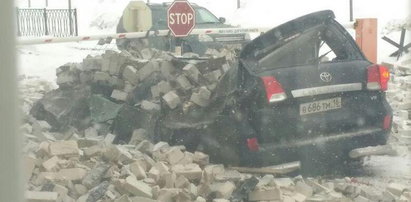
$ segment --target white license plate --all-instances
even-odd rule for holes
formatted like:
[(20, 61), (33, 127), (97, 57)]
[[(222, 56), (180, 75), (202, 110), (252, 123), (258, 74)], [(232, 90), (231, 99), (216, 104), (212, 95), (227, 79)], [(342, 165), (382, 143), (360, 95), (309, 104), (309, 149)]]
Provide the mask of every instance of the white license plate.
[(342, 107), (341, 101), (341, 97), (338, 97), (330, 99), (315, 101), (316, 102), (305, 103), (300, 105), (300, 115), (305, 115), (310, 114), (327, 111), (338, 109)]

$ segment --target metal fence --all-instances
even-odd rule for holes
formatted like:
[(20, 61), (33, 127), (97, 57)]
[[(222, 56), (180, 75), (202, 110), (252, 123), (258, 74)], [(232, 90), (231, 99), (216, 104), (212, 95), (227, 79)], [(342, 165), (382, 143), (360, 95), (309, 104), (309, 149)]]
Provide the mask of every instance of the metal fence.
[(16, 8), (17, 30), (17, 36), (42, 36), (47, 35), (59, 37), (74, 36), (78, 36), (77, 13), (77, 9), (24, 9)]

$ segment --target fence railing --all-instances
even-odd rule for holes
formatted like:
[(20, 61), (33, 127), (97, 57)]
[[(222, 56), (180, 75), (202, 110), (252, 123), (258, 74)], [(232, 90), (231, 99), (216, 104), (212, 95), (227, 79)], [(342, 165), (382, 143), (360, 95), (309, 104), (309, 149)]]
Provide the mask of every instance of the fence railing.
[(17, 32), (17, 36), (53, 36), (57, 37), (78, 36), (77, 13), (77, 9), (24, 9), (16, 8)]

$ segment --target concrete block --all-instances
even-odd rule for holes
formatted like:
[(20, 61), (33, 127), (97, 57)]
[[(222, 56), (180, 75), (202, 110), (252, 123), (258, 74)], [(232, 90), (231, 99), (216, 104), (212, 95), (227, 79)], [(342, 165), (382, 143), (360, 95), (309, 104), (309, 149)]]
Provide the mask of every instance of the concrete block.
[(193, 162), (198, 164), (202, 167), (208, 165), (209, 163), (209, 157), (208, 155), (201, 152), (196, 151), (195, 153), (194, 151)]
[(58, 171), (56, 175), (58, 178), (59, 179), (63, 180), (78, 181), (82, 180), (86, 175), (88, 171), (82, 168), (69, 168), (67, 169), (62, 169)]
[(159, 70), (159, 66), (158, 62), (154, 61), (150, 61), (145, 65), (138, 71), (138, 75), (139, 81), (142, 81), (147, 78), (153, 73)]
[(208, 165), (204, 167), (204, 171), (202, 175), (202, 183), (210, 184), (210, 183), (214, 181), (216, 175), (225, 173), (225, 169), (223, 165), (219, 164), (221, 165)]
[(86, 194), (88, 192), (88, 188), (85, 186), (81, 184), (75, 184), (73, 188), (75, 188), (72, 190), (74, 190), (76, 194), (81, 196)]
[(292, 196), (292, 200), (293, 198), (295, 202), (302, 202), (306, 201), (307, 198), (308, 197), (300, 193), (296, 193)]
[(102, 84), (109, 84), (110, 79), (110, 75), (108, 74), (109, 73), (103, 72), (97, 71), (99, 72), (95, 72), (94, 75), (93, 82), (94, 82)]
[(187, 187), (190, 183), (188, 179), (182, 175), (181, 175), (177, 177), (175, 181), (175, 186), (176, 188), (180, 188), (183, 189)]
[(210, 103), (211, 92), (205, 87), (201, 87), (197, 93), (196, 92), (192, 93), (192, 95), (190, 99), (190, 101), (202, 107), (205, 107), (209, 105)]
[(141, 180), (146, 178), (147, 176), (145, 171), (143, 167), (144, 166), (141, 166), (139, 162), (135, 162), (131, 164), (130, 165), (130, 171), (135, 175), (138, 180)]
[(128, 94), (126, 92), (119, 90), (115, 89), (112, 91), (111, 98), (112, 98), (116, 100), (125, 102), (127, 99)]
[(183, 69), (183, 73), (191, 80), (197, 83), (199, 82), (199, 78), (201, 73), (194, 64), (187, 64)]
[(196, 202), (206, 202), (206, 199), (202, 198), (204, 197), (198, 196), (195, 201)]
[(175, 201), (175, 197), (177, 197), (177, 196), (181, 191), (180, 189), (172, 188), (173, 189), (164, 188), (160, 190), (159, 195), (157, 199), (158, 201), (165, 202), (173, 202)]
[(266, 201), (281, 200), (281, 190), (275, 187), (265, 187), (263, 188), (257, 189), (249, 193), (248, 197), (249, 201)]
[(137, 181), (137, 180), (134, 176), (130, 176), (125, 179), (124, 188), (126, 190), (131, 194), (132, 194), (135, 196), (139, 196), (143, 197), (152, 198), (152, 191), (151, 187), (144, 183), (145, 182)]
[(103, 156), (106, 160), (113, 161), (118, 161), (126, 164), (131, 162), (132, 160), (132, 156), (127, 150), (127, 149), (122, 146), (118, 145), (112, 145), (108, 147), (104, 153)]
[(114, 88), (118, 89), (122, 89), (125, 87), (125, 83), (124, 80), (123, 80), (116, 76), (111, 76), (109, 80), (109, 85)]
[(181, 76), (178, 76), (176, 80), (180, 88), (182, 88), (184, 90), (189, 90), (193, 88), (192, 84), (190, 82), (187, 78), (187, 77), (183, 75), (179, 75)]
[(87, 57), (83, 59), (82, 65), (82, 69), (85, 71), (97, 71), (101, 70), (102, 66), (102, 57), (100, 56), (92, 57), (94, 56), (88, 55)]
[(256, 186), (256, 187), (260, 187), (275, 186), (274, 180), (274, 176), (272, 175), (265, 175), (261, 178), (260, 178)]
[(387, 187), (387, 191), (391, 192), (393, 194), (398, 197), (400, 197), (405, 190), (407, 190), (407, 186), (401, 184), (395, 183), (389, 183)]
[(295, 185), (294, 184), (294, 183), (292, 179), (290, 178), (274, 178), (274, 182), (278, 187), (283, 188), (289, 188)]
[(62, 196), (67, 195), (69, 191), (65, 186), (58, 184), (54, 184), (53, 192), (57, 192), (58, 193), (60, 197), (58, 198), (62, 198)]
[(165, 94), (171, 91), (172, 89), (169, 83), (165, 81), (162, 81), (160, 82), (156, 85), (151, 87), (151, 91), (153, 99), (154, 98), (159, 97), (161, 94)]
[(122, 195), (121, 197), (114, 200), (114, 202), (132, 202), (132, 200), (126, 195)]
[(217, 198), (228, 199), (230, 198), (232, 194), (236, 187), (234, 183), (227, 181), (229, 182), (219, 183), (214, 183), (210, 186), (211, 190), (211, 191), (215, 193)]
[(139, 80), (138, 73), (137, 74), (137, 69), (132, 66), (128, 65), (130, 66), (126, 66), (123, 72), (123, 76), (124, 80), (125, 80), (132, 84), (133, 85), (137, 85)]
[(171, 109), (175, 109), (177, 106), (181, 104), (181, 100), (179, 96), (173, 91), (171, 91), (169, 92), (163, 96), (163, 98), (166, 103)]
[(56, 201), (58, 197), (58, 193), (56, 192), (45, 192), (31, 191), (27, 191), (25, 194), (26, 201), (29, 202), (54, 202)]
[(87, 128), (84, 132), (84, 134), (85, 138), (90, 139), (96, 138), (98, 136), (98, 132), (97, 132), (96, 128), (92, 127)]
[(157, 152), (158, 151), (160, 152), (164, 150), (169, 148), (170, 147), (168, 143), (167, 142), (163, 142), (161, 141), (157, 143), (156, 143), (153, 148), (153, 152)]
[(58, 167), (59, 158), (56, 156), (55, 156), (51, 157), (51, 158), (44, 162), (43, 163), (42, 165), (45, 170), (49, 172), (53, 171), (57, 171), (59, 166)]
[(297, 181), (295, 188), (296, 192), (300, 193), (306, 196), (307, 197), (311, 197), (313, 194), (313, 188), (306, 184), (306, 183), (299, 181), (298, 183)]
[(169, 173), (171, 172), (163, 174), (162, 178), (163, 180), (164, 188), (175, 188), (175, 184), (176, 178), (177, 178), (175, 173)]
[(143, 102), (142, 100), (141, 107), (141, 108), (147, 111), (160, 111), (161, 108), (160, 105), (155, 103), (144, 100)]
[(356, 197), (355, 197), (353, 201), (356, 202), (370, 202), (372, 201), (362, 196), (358, 196)]
[(152, 154), (152, 151), (153, 145), (150, 141), (146, 140), (144, 140), (142, 141), (136, 145), (136, 150), (137, 150), (144, 153), (148, 154)]
[(104, 139), (104, 143), (107, 145), (111, 145), (114, 140), (116, 136), (110, 133), (106, 135)]
[(49, 148), (50, 155), (55, 156), (61, 156), (66, 157), (79, 156), (79, 150), (77, 142), (72, 140), (68, 140), (70, 141), (62, 141), (54, 142), (50, 143)]
[(177, 177), (178, 175), (182, 175), (184, 176), (191, 181), (200, 180), (202, 175), (202, 171), (200, 167), (196, 164), (192, 164), (182, 165), (178, 164), (174, 166), (173, 165), (172, 170), (176, 173)]
[(132, 197), (130, 198), (132, 202), (160, 202), (157, 200), (155, 200), (144, 197)]
[(226, 170), (224, 173), (220, 173), (215, 175), (214, 179), (217, 181), (223, 182), (227, 181), (231, 181), (236, 182), (240, 181), (242, 177), (240, 173), (238, 171), (234, 170)]
[(193, 163), (194, 155), (195, 154), (186, 151), (185, 150), (184, 155), (183, 159), (178, 163), (181, 164), (191, 164)]
[(184, 154), (180, 149), (176, 147), (173, 147), (170, 149), (165, 153), (168, 164), (169, 162), (172, 165), (174, 165), (180, 162), (184, 158)]
[(152, 167), (149, 171), (147, 175), (148, 175), (148, 177), (153, 179), (157, 182), (159, 181), (160, 177), (160, 172), (156, 167)]

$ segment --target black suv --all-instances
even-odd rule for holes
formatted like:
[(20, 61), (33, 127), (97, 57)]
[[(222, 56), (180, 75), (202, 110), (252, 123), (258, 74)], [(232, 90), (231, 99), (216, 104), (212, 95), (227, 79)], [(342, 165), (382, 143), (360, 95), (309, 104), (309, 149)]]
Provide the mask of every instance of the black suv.
[[(208, 48), (212, 48), (216, 49), (220, 48), (225, 44), (244, 44), (250, 41), (249, 34), (203, 34), (201, 35), (190, 35), (186, 37), (176, 39), (173, 37), (149, 37), (149, 42), (151, 47), (161, 50), (173, 50), (176, 43), (182, 43), (184, 52), (192, 52), (203, 55)], [(191, 4), (196, 13), (196, 24), (195, 29), (205, 29), (210, 28), (214, 29), (221, 28), (233, 28), (233, 26), (225, 24), (225, 18), (218, 18), (207, 9), (196, 4)], [(168, 30), (167, 19), (167, 10), (171, 3), (148, 3), (147, 6), (151, 9), (153, 26), (152, 26), (151, 30)], [(117, 40), (118, 49), (126, 49), (126, 47), (129, 43), (131, 39), (121, 39)], [(123, 17), (121, 17), (117, 27), (117, 33), (124, 33), (129, 32), (123, 28)]]
[[(315, 168), (321, 163), (346, 160), (350, 151), (357, 148), (386, 144), (387, 137), (391, 129), (392, 110), (385, 97), (389, 75), (388, 69), (382, 66), (373, 64), (366, 59), (350, 35), (336, 20), (332, 11), (322, 11), (306, 15), (281, 25), (269, 31), (247, 44), (242, 51), (237, 65), (233, 66), (222, 78), (216, 90), (213, 103), (202, 116), (205, 119), (197, 122), (210, 123), (202, 132), (194, 132), (200, 139), (200, 146), (214, 158), (228, 164), (269, 165), (299, 160), (309, 170), (311, 166)], [(169, 118), (169, 123), (175, 123), (178, 118)], [(197, 124), (191, 122), (179, 124), (192, 125)]]

